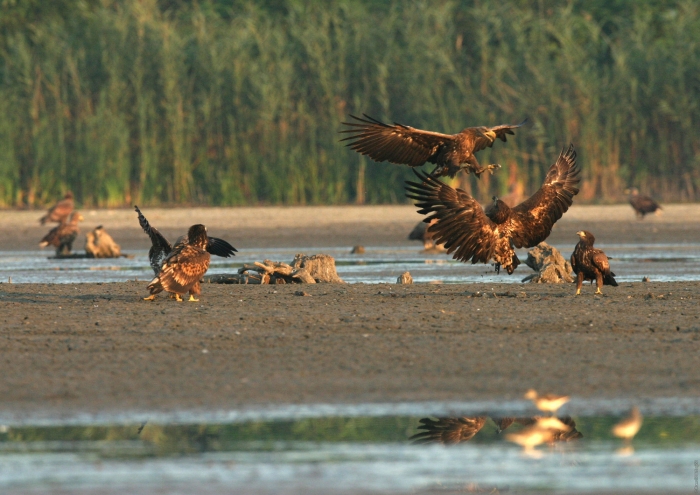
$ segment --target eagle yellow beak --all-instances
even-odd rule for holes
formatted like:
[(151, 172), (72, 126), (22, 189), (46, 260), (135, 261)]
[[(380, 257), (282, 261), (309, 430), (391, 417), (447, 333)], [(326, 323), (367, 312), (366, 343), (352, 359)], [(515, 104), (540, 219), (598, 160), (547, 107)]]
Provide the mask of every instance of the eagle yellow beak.
[(583, 238), (585, 237), (585, 233), (583, 231), (579, 231), (576, 233), (579, 237)]
[(497, 136), (495, 132), (493, 131), (488, 131), (484, 133), (491, 141), (495, 141), (495, 140)]

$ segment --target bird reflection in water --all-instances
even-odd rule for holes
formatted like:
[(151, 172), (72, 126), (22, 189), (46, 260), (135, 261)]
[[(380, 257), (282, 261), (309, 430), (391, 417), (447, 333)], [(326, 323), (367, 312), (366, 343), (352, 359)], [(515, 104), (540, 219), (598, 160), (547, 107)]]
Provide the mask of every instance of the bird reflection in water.
[[(583, 437), (582, 433), (576, 429), (576, 422), (569, 416), (559, 417), (494, 417), (490, 419), (496, 424), (496, 432), (500, 433), (514, 424), (518, 424), (524, 427), (518, 431), (505, 435), (506, 440), (521, 445), (527, 454), (533, 454), (535, 446), (546, 443), (552, 446), (558, 442), (566, 442), (579, 439)], [(474, 417), (453, 417), (433, 419), (429, 418), (422, 418), (417, 429), (422, 430), (409, 438), (414, 444), (434, 444), (453, 445), (469, 441), (484, 427), (489, 418), (484, 415)]]

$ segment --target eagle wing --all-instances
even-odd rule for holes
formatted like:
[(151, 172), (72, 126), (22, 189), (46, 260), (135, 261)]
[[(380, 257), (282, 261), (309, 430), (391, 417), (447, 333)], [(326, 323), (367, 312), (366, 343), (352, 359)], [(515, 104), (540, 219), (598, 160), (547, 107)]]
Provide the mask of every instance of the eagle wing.
[(518, 248), (535, 246), (546, 239), (549, 235), (555, 222), (565, 213), (572, 204), (573, 198), (579, 191), (578, 186), (580, 179), (580, 169), (576, 162), (576, 152), (571, 144), (568, 149), (561, 152), (558, 159), (550, 168), (540, 189), (531, 197), (512, 209), (511, 217), (506, 228), (514, 245)]
[(74, 208), (74, 200), (71, 198), (64, 198), (56, 203), (53, 207), (49, 209), (47, 213), (40, 219), (40, 222), (43, 226), (46, 222), (60, 222), (67, 218), (72, 212)]
[(208, 269), (210, 261), (210, 254), (206, 251), (197, 247), (187, 244), (183, 244), (174, 250), (166, 259), (163, 263), (160, 273), (157, 277), (165, 291), (177, 293), (181, 294), (186, 292), (201, 279)]
[(156, 228), (151, 226), (145, 217), (137, 206), (134, 206), (136, 212), (137, 212), (140, 225), (144, 232), (148, 234), (151, 240), (152, 246), (160, 252), (163, 252), (167, 255), (172, 250), (172, 246), (167, 240)]
[(214, 255), (226, 258), (234, 256), (237, 249), (233, 247), (230, 243), (222, 239), (213, 237), (208, 238), (209, 241), (206, 250), (210, 253)]
[(448, 254), (455, 253), (453, 257), (462, 261), (480, 262), (485, 263), (492, 257), (499, 234), (497, 225), (487, 217), (479, 203), (463, 190), (454, 188), (432, 177), (414, 170), (414, 172), (421, 182), (406, 181), (407, 197), (417, 201), (416, 206), (420, 208), (418, 213), (431, 215), (425, 218), (424, 222), (429, 223), (434, 219), (438, 220), (428, 228), (436, 244), (444, 244)]
[(434, 156), (442, 145), (455, 141), (455, 136), (434, 132), (422, 130), (396, 123), (392, 125), (385, 124), (364, 114), (364, 119), (351, 115), (349, 116), (360, 122), (343, 122), (343, 124), (352, 128), (339, 132), (353, 134), (340, 141), (350, 140), (347, 146), (361, 154), (365, 155), (378, 162), (386, 161), (397, 164), (404, 164), (414, 167), (423, 165), (427, 161), (435, 163)]
[(424, 418), (420, 420), (419, 430), (422, 430), (408, 439), (413, 440), (415, 444), (438, 443), (449, 445), (465, 442), (474, 437), (483, 427), (486, 421), (486, 417), (456, 417), (454, 418), (438, 418), (438, 421), (428, 418)]
[(607, 257), (603, 251), (594, 248), (591, 252), (590, 261), (592, 265), (596, 268), (604, 275), (610, 273), (610, 267), (609, 262)]
[(485, 127), (467, 128), (461, 133), (471, 132), (474, 145), (473, 152), (474, 153), (484, 149), (487, 147), (492, 147), (495, 141), (491, 141), (482, 133), (491, 131), (495, 133), (497, 138), (504, 142), (507, 142), (507, 135), (514, 135), (513, 130), (522, 126), (527, 122), (527, 118), (520, 123), (514, 125), (506, 124), (490, 127)]

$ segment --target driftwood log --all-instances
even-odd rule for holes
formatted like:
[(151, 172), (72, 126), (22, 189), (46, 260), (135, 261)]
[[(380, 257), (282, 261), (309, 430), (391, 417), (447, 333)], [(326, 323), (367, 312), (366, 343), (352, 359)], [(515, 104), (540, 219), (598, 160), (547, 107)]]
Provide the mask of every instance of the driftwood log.
[(528, 256), (525, 264), (537, 272), (524, 278), (521, 282), (544, 283), (572, 283), (573, 281), (571, 274), (573, 270), (569, 262), (561, 254), (557, 249), (549, 245), (544, 241), (528, 251)]
[(308, 256), (301, 254), (297, 254), (291, 264), (266, 260), (262, 262), (255, 262), (251, 265), (246, 264), (235, 274), (212, 275), (204, 277), (204, 283), (243, 284), (277, 284), (300, 283), (344, 283), (337, 274), (335, 266), (335, 260), (330, 256), (322, 254)]

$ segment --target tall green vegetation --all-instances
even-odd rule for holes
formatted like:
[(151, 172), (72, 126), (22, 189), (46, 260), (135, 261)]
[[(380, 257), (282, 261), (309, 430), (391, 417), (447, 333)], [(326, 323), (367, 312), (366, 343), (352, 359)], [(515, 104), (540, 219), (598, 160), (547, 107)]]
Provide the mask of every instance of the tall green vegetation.
[(0, 206), (44, 204), (71, 188), (81, 204), (111, 206), (139, 203), (236, 205), (265, 203), (303, 204), (404, 201), (403, 181), (411, 172), (405, 167), (371, 163), (338, 143), (340, 124), (350, 112), (451, 133), (470, 125), (489, 125), (531, 119), (516, 137), (478, 155), (482, 163), (497, 161), (507, 169), (483, 180), (467, 179), (477, 196), (506, 192), (509, 181), (519, 180), (532, 192), (561, 148), (573, 141), (584, 169), (582, 200), (615, 200), (626, 185), (634, 185), (665, 200), (696, 200), (700, 195), (700, 8), (695, 1), (573, 0), (568, 3), (521, 0), (511, 2), (468, 1), (250, 0), (55, 0), (48, 9), (40, 0), (0, 0)]

